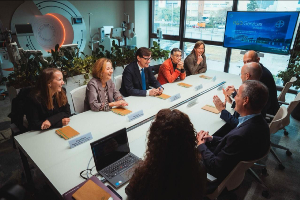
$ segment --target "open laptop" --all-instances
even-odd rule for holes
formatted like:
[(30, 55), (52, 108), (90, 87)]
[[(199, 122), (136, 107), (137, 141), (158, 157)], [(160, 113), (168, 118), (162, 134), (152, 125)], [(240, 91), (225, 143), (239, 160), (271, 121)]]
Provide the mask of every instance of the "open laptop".
[(100, 175), (106, 178), (108, 182), (112, 184), (116, 188), (118, 188), (128, 181), (132, 176), (134, 171), (132, 168), (140, 159), (136, 156), (130, 152), (128, 141), (126, 127), (120, 130), (113, 133), (90, 144), (92, 151), (96, 168)]

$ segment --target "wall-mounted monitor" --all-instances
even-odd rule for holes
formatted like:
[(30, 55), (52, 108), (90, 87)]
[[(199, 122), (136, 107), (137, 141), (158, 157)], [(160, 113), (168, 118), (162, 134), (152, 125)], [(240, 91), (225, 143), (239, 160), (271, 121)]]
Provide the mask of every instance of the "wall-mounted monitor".
[(228, 11), (227, 14), (223, 46), (237, 49), (248, 50), (254, 50), (259, 52), (263, 52), (279, 54), (289, 54), (292, 41), (294, 33), (298, 18), (299, 12), (242, 12)]
[(31, 24), (15, 24), (15, 28), (17, 36), (32, 36), (34, 35), (33, 31), (32, 26)]

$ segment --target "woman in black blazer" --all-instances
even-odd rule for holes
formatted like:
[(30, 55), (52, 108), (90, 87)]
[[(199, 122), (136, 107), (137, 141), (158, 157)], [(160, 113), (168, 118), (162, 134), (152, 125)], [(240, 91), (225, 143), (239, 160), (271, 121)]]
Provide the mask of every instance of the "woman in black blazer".
[(27, 112), (26, 117), (28, 121), (30, 130), (44, 130), (50, 128), (58, 128), (64, 126), (68, 124), (70, 120), (70, 107), (67, 99), (65, 89), (61, 87), (64, 84), (62, 72), (55, 68), (48, 68), (43, 70), (40, 76), (36, 86), (32, 93), (29, 96), (27, 103), (28, 107), (27, 106), (28, 111)]

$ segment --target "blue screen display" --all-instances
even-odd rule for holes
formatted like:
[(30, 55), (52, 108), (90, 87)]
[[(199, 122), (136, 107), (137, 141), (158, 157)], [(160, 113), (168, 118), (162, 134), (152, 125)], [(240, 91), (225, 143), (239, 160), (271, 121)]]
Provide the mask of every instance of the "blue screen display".
[(278, 54), (289, 54), (291, 44), (293, 37), (294, 31), (298, 18), (299, 12), (237, 12), (229, 11), (227, 13), (226, 30), (225, 28), (224, 41), (223, 46), (233, 48), (247, 50), (253, 50), (261, 52), (273, 53)]

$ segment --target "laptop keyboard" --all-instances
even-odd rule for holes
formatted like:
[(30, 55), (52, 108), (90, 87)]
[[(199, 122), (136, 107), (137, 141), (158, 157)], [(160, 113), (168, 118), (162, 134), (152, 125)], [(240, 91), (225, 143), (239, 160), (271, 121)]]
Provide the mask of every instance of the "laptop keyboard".
[(140, 159), (134, 155), (130, 153), (124, 157), (116, 162), (107, 167), (100, 171), (104, 174), (109, 178), (113, 178), (115, 176), (125, 171), (126, 170), (138, 160)]

